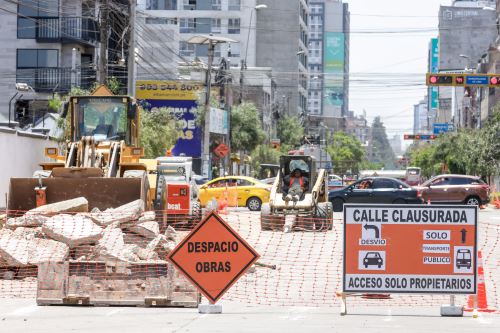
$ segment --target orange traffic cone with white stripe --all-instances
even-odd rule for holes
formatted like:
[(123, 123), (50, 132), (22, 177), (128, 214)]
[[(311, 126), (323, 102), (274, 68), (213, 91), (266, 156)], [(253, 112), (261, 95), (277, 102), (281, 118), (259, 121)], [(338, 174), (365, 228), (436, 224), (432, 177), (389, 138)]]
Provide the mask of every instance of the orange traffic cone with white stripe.
[[(488, 306), (486, 288), (484, 274), (484, 270), (482, 258), (482, 253), (479, 249), (477, 259), (477, 286), (476, 295), (469, 295), (467, 305), (464, 309), (466, 311), (473, 311), (473, 316), (477, 317), (477, 312), (494, 312), (497, 310)], [(477, 307), (474, 303), (477, 296)]]

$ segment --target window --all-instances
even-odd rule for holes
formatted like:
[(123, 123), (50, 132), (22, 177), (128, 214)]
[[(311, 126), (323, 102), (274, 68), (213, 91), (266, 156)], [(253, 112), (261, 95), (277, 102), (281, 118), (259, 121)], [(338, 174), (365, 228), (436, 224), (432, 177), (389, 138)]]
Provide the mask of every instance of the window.
[(180, 54), (183, 56), (191, 57), (194, 56), (195, 52), (195, 46), (194, 44), (190, 44), (184, 41), (181, 41), (179, 46)]
[(449, 184), (449, 178), (445, 177), (441, 178), (437, 178), (433, 180), (432, 181), (430, 184), (432, 186), (444, 186)]
[(32, 39), (36, 38), (36, 34), (37, 18), (50, 17), (55, 18), (59, 18), (59, 5), (58, 0), (19, 0), (18, 10), (17, 31), (17, 38), (22, 39)]
[(243, 179), (238, 179), (237, 182), (237, 186), (255, 186), (254, 184), (247, 180)]
[(233, 19), (229, 19), (228, 22), (228, 34), (240, 34), (240, 20), (239, 18), (235, 18)]
[(145, 23), (148, 24), (167, 24), (176, 25), (177, 23), (177, 19), (173, 18), (154, 17), (149, 17), (145, 19)]
[(214, 33), (221, 33), (221, 19), (211, 19), (211, 32)]
[(146, 9), (149, 10), (177, 10), (177, 0), (147, 0)]
[(196, 5), (197, 1), (195, 0), (184, 0), (183, 7), (184, 10), (194, 10), (196, 9)]
[(181, 18), (180, 21), (180, 33), (194, 33), (195, 31), (195, 19), (193, 18)]
[(228, 10), (233, 11), (239, 11), (241, 7), (241, 0), (229, 0), (228, 9)]
[(230, 56), (229, 53), (229, 49), (228, 52), (228, 56), (237, 58), (240, 57), (241, 44), (239, 43), (233, 43), (229, 46), (230, 48)]
[(450, 185), (467, 185), (471, 184), (472, 180), (471, 178), (450, 178), (449, 186)]
[(28, 68), (54, 68), (58, 67), (58, 50), (44, 49), (17, 49), (17, 69)]
[(59, 4), (58, 0), (19, 0), (18, 10), (18, 14), (22, 16), (35, 17), (59, 17)]
[(212, 10), (221, 10), (222, 8), (221, 4), (221, 0), (211, 0), (212, 4)]
[(400, 185), (403, 186), (401, 185), (403, 184), (399, 184), (389, 179), (375, 179), (374, 182), (374, 188), (377, 189), (395, 189), (399, 188)]

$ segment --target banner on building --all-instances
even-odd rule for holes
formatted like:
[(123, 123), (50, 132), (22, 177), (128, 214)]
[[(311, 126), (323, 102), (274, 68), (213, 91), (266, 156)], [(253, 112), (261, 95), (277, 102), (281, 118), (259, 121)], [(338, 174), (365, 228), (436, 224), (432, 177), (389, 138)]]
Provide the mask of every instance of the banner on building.
[(201, 157), (201, 148), (202, 136), (201, 129), (196, 122), (196, 114), (198, 94), (202, 90), (203, 86), (199, 84), (190, 82), (160, 81), (137, 81), (136, 90), (136, 96), (145, 111), (153, 111), (160, 108), (172, 108), (177, 119), (181, 121), (183, 125), (183, 130), (172, 151), (174, 156), (178, 156), (182, 154), (193, 157)]
[(345, 37), (343, 33), (333, 32), (325, 32), (324, 49), (324, 71), (325, 75), (324, 98), (324, 114), (331, 116), (341, 116), (342, 107), (344, 104), (344, 78), (345, 56)]

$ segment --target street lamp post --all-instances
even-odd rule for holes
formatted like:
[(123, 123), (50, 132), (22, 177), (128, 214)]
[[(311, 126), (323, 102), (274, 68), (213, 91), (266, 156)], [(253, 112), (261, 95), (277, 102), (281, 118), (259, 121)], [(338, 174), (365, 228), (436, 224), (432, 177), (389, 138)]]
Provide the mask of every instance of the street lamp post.
[(203, 45), (208, 45), (208, 58), (206, 78), (205, 82), (206, 88), (206, 93), (204, 107), (204, 119), (203, 142), (202, 171), (203, 175), (209, 178), (210, 174), (210, 104), (211, 82), (211, 73), (214, 55), (215, 46), (219, 44), (230, 43), (236, 43), (239, 41), (224, 37), (215, 37), (211, 35), (200, 35), (192, 37), (186, 42), (190, 44)]
[[(15, 88), (16, 86), (16, 92), (11, 98), (9, 101), (9, 106), (8, 125), (9, 129), (11, 126), (11, 117), (12, 119), (11, 112), (11, 105), (13, 100), (18, 96), (19, 92), (27, 92), (31, 91), (34, 92), (34, 90), (32, 87), (25, 83), (16, 83)], [(24, 95), (20, 95), (20, 97), (18, 98), (20, 98)]]
[(245, 57), (243, 61), (241, 62), (240, 75), (239, 81), (240, 85), (239, 103), (241, 104), (243, 101), (243, 92), (244, 76), (244, 72), (247, 68), (247, 58), (249, 46), (250, 33), (252, 28), (252, 20), (254, 11), (262, 10), (267, 8), (267, 5), (263, 4), (259, 4), (261, 5), (256, 5), (251, 11), (250, 19), (248, 27), (247, 38), (247, 40), (245, 50)]

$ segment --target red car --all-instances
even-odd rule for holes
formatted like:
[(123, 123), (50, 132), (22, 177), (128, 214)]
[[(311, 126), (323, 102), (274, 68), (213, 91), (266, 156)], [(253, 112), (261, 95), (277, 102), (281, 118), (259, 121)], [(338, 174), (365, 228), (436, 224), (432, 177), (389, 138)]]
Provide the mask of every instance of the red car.
[(489, 202), (490, 189), (488, 184), (487, 184), (478, 177), (474, 176), (449, 174), (447, 175), (440, 175), (432, 178), (420, 186), (416, 187), (420, 193), (425, 202), (429, 202), (437, 204), (461, 204), (478, 206), (486, 204)]

